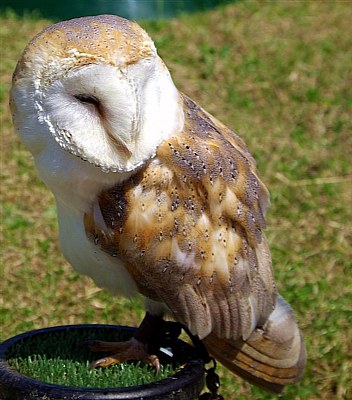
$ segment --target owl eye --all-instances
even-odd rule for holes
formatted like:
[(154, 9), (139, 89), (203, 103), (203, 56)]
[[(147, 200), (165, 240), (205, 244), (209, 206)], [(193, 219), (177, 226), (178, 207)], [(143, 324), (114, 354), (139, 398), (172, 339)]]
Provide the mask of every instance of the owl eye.
[(95, 106), (99, 106), (99, 100), (95, 97), (91, 95), (87, 94), (78, 94), (73, 96), (82, 103), (87, 104), (91, 104)]

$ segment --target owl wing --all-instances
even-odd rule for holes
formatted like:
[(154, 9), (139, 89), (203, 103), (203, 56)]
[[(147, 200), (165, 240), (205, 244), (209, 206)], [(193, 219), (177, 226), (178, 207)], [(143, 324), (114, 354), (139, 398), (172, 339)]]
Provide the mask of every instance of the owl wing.
[(135, 280), (140, 292), (151, 299), (165, 303), (177, 321), (187, 326), (193, 334), (203, 338), (212, 333), (217, 337), (230, 339), (247, 338), (256, 326), (263, 325), (274, 308), (276, 294), (271, 266), (271, 259), (267, 243), (262, 231), (265, 225), (264, 214), (268, 204), (268, 192), (258, 177), (254, 161), (240, 138), (184, 95), (185, 126), (182, 132), (161, 144), (154, 159), (129, 180), (102, 193), (93, 208), (85, 217), (85, 225), (88, 236), (102, 247), (104, 251), (122, 260)]

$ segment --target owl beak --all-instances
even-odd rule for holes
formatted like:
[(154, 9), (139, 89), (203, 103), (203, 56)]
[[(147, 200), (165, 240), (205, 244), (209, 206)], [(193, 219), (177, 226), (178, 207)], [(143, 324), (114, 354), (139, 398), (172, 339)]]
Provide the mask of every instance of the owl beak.
[(122, 139), (117, 137), (112, 133), (111, 128), (107, 125), (109, 124), (104, 124), (107, 135), (109, 138), (112, 144), (119, 153), (122, 154), (126, 161), (130, 159), (132, 155), (132, 151), (130, 150), (128, 146)]
[(125, 142), (120, 139), (118, 139), (112, 135), (110, 134), (108, 134), (108, 135), (114, 146), (119, 153), (123, 155), (126, 160), (130, 159), (130, 158), (132, 154), (131, 150), (130, 150)]

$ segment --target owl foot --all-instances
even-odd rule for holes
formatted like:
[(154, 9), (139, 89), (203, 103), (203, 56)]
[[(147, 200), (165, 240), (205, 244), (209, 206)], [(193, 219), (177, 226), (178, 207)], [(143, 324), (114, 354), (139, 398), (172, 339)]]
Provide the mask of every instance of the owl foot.
[(106, 367), (127, 361), (142, 361), (155, 368), (156, 372), (159, 373), (160, 369), (160, 363), (157, 356), (148, 353), (148, 345), (139, 341), (133, 337), (129, 340), (125, 342), (113, 342), (95, 341), (95, 340), (84, 342), (92, 352), (112, 352), (113, 355), (102, 358), (95, 361), (91, 364), (91, 368)]
[(158, 374), (160, 370), (160, 361), (156, 354), (163, 346), (167, 347), (177, 339), (181, 331), (180, 324), (168, 321), (164, 321), (161, 317), (146, 313), (144, 319), (132, 338), (125, 342), (108, 342), (93, 340), (84, 341), (81, 345), (87, 346), (92, 352), (105, 352), (112, 353), (112, 355), (99, 359), (91, 364), (91, 368), (104, 367), (127, 361), (142, 361), (155, 368)]

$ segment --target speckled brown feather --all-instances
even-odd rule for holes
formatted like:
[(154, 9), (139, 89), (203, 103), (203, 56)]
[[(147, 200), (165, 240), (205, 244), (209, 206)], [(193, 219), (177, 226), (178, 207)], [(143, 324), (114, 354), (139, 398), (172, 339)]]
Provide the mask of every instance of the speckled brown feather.
[(188, 327), (191, 332), (203, 339), (208, 351), (234, 373), (263, 388), (279, 393), (286, 384), (297, 382), (302, 376), (306, 358), (304, 342), (288, 304), (277, 294), (272, 273), (270, 252), (262, 230), (265, 226), (264, 215), (269, 203), (267, 190), (258, 177), (254, 161), (240, 138), (188, 98), (183, 95), (185, 122), (183, 131), (165, 141), (158, 147), (156, 156), (127, 181), (101, 193), (91, 211), (85, 214), (85, 226), (88, 237), (109, 254), (120, 259), (133, 277), (140, 292), (147, 297), (166, 304), (176, 320)]
[(97, 228), (93, 211), (85, 216), (85, 224), (88, 235), (106, 252), (123, 260), (134, 277), (141, 293), (151, 298), (165, 303), (178, 321), (188, 326), (192, 332), (203, 338), (213, 331), (217, 336), (235, 339), (248, 336), (256, 325), (264, 323), (275, 305), (275, 288), (272, 275), (270, 255), (262, 230), (264, 226), (264, 213), (268, 203), (268, 194), (257, 175), (254, 161), (240, 138), (204, 111), (188, 98), (184, 96), (185, 127), (183, 132), (160, 144), (155, 158), (128, 181), (100, 194), (98, 202), (107, 229)]
[(127, 181), (102, 193), (90, 212), (85, 215), (86, 234), (107, 253), (122, 260), (136, 282), (140, 293), (149, 298), (166, 304), (176, 320), (188, 327), (192, 333), (202, 338), (210, 353), (232, 371), (260, 387), (279, 393), (285, 385), (299, 380), (303, 373), (306, 357), (304, 343), (290, 308), (276, 292), (271, 265), (271, 257), (263, 231), (265, 224), (264, 215), (269, 203), (267, 190), (258, 177), (254, 161), (240, 138), (188, 98), (183, 95), (185, 122), (183, 131), (160, 145), (154, 158)]

